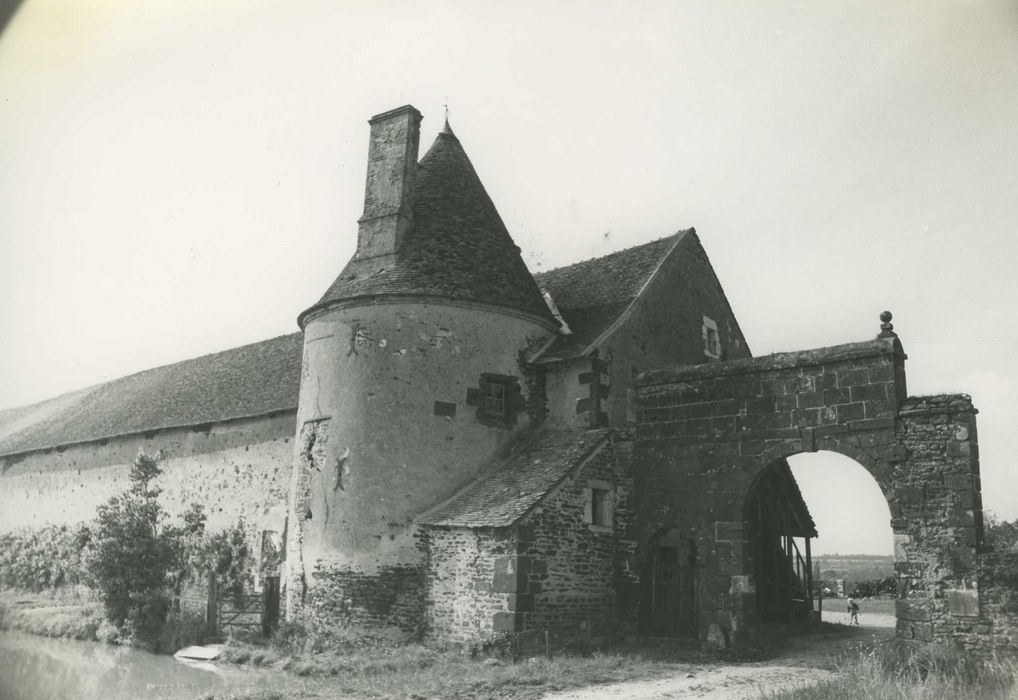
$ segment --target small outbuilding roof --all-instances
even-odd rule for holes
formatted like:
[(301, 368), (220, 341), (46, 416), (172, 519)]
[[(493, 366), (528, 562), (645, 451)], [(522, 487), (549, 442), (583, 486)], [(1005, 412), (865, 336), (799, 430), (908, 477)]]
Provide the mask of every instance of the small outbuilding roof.
[(567, 359), (581, 355), (619, 320), (640, 294), (667, 257), (686, 236), (696, 233), (692, 228), (652, 242), (534, 275), (539, 286), (549, 292), (572, 333), (559, 338), (543, 352), (540, 359), (546, 361)]
[(494, 461), (472, 482), (448, 500), (417, 518), (418, 523), (431, 526), (474, 528), (489, 527), (506, 527), (515, 523), (539, 503), (570, 473), (603, 448), (609, 441), (610, 431), (606, 429), (565, 431), (561, 430), (546, 430), (526, 441), (508, 458)]
[(0, 456), (174, 427), (191, 426), (294, 409), (297, 405), (302, 357), (302, 333), (294, 333), (169, 365), (147, 370), (29, 406), (0, 411)]

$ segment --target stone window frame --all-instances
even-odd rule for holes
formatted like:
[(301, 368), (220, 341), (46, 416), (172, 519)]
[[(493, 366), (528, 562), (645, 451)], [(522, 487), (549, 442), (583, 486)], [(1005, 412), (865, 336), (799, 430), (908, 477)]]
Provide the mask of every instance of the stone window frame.
[(603, 480), (591, 479), (586, 481), (586, 486), (583, 490), (584, 502), (584, 521), (592, 532), (614, 532), (615, 500), (615, 487), (613, 483)]
[[(522, 401), (519, 380), (516, 376), (491, 373), (481, 373), (478, 385), (467, 390), (467, 405), (476, 407), (476, 418), (480, 423), (493, 427), (510, 428), (516, 424)], [(497, 386), (497, 396), (494, 390)]]
[(717, 322), (703, 314), (702, 332), (703, 348), (704, 356), (709, 359), (716, 360), (721, 359), (722, 350), (722, 346)]
[(492, 379), (484, 378), (480, 383), (480, 409), (487, 417), (492, 418), (505, 419), (508, 404), (508, 382), (501, 379)]

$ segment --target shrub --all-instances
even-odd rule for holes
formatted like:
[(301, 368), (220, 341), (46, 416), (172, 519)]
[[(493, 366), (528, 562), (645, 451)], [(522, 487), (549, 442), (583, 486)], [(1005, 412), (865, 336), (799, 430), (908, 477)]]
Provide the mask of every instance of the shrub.
[(1004, 611), (1018, 614), (1018, 538), (1018, 520), (1008, 522), (1000, 520), (988, 513), (985, 518), (984, 533), (984, 548), (983, 567), (981, 580), (984, 586), (995, 588), (1000, 591)]
[(21, 531), (0, 535), (0, 587), (24, 589), (36, 592), (85, 583), (87, 576), (82, 557), (91, 536), (87, 526), (71, 527), (61, 525)]
[(251, 555), (242, 518), (231, 528), (208, 535), (194, 541), (188, 550), (186, 567), (192, 579), (199, 580), (209, 575), (214, 576), (221, 594), (239, 598), (248, 588), (250, 576)]
[(895, 596), (897, 592), (897, 577), (893, 574), (883, 578), (861, 581), (855, 583), (849, 594), (852, 597), (865, 598), (887, 596)]
[(161, 527), (165, 516), (158, 501), (160, 490), (151, 483), (161, 472), (158, 465), (160, 456), (149, 456), (139, 451), (130, 473), (131, 487), (99, 507), (87, 564), (90, 577), (104, 606), (108, 620), (123, 631), (123, 636), (147, 646), (153, 644), (164, 622), (169, 607), (168, 586), (173, 585), (172, 575), (181, 569), (180, 531)]

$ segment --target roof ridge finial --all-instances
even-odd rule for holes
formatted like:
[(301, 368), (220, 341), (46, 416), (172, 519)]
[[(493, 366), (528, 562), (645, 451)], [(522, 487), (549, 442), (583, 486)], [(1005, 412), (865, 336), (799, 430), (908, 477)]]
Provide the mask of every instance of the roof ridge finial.
[(450, 126), (449, 119), (449, 111), (448, 100), (447, 96), (444, 105), (444, 124), (443, 128), (440, 133), (454, 135)]
[(877, 338), (897, 337), (897, 334), (893, 331), (894, 325), (891, 323), (892, 315), (890, 311), (884, 311), (880, 314), (881, 326), (881, 331)]

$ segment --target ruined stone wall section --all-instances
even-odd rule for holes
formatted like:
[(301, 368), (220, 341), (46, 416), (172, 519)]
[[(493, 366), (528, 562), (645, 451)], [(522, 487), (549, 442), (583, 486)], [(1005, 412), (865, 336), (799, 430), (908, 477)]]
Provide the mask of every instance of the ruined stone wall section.
[(991, 631), (990, 619), (982, 608), (978, 556), (982, 539), (982, 515), (975, 410), (966, 395), (911, 398), (904, 402), (899, 415), (897, 435), (908, 451), (908, 460), (896, 468), (890, 501), (895, 537), (895, 567), (899, 582), (897, 634), (899, 638), (925, 641), (954, 639), (967, 645), (979, 646), (971, 634)]
[(156, 482), (163, 490), (159, 501), (172, 519), (180, 516), (193, 502), (204, 505), (210, 530), (225, 529), (243, 517), (253, 552), (259, 552), (262, 530), (284, 530), (290, 467), (293, 454), (294, 412), (286, 412), (275, 415), (232, 421), (194, 428), (168, 429), (24, 455), (17, 459), (9, 459), (0, 479), (0, 532), (58, 524), (75, 524), (93, 519), (98, 506), (129, 486), (129, 469), (139, 449), (149, 454), (163, 451), (162, 474)]

